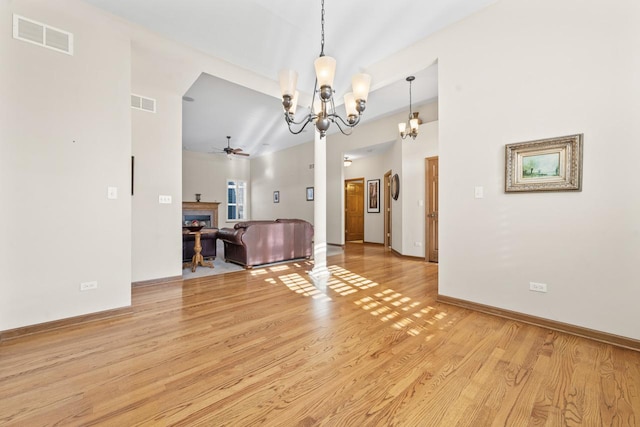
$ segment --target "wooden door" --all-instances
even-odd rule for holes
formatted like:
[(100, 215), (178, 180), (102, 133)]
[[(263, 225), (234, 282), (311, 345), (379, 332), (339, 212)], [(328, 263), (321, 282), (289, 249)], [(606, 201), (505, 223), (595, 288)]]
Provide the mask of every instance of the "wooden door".
[(392, 235), (391, 226), (392, 222), (391, 221), (391, 198), (390, 193), (391, 171), (388, 171), (384, 176), (384, 239), (384, 246), (389, 249), (391, 248)]
[(432, 262), (438, 262), (438, 157), (425, 158), (426, 193), (425, 198), (427, 200), (426, 207), (426, 221), (425, 228), (426, 232), (427, 250), (425, 256), (427, 261)]
[(364, 240), (364, 178), (359, 179), (345, 180), (345, 241)]

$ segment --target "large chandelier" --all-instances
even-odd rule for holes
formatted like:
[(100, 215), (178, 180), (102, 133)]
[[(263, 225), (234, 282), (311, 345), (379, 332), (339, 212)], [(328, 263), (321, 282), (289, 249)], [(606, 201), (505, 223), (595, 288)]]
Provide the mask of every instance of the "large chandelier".
[[(415, 139), (418, 134), (419, 125), (420, 121), (418, 117), (419, 112), (412, 112), (412, 98), (411, 87), (412, 83), (416, 78), (413, 76), (408, 76), (405, 80), (409, 82), (409, 101), (410, 111), (409, 115), (408, 122), (399, 123), (398, 128), (401, 136), (403, 140), (408, 136), (415, 140)], [(407, 127), (409, 127), (409, 132), (407, 132)]]
[(362, 112), (365, 110), (371, 79), (369, 75), (360, 73), (352, 77), (352, 92), (345, 94), (344, 101), (347, 116), (346, 120), (339, 116), (335, 110), (333, 82), (335, 74), (336, 60), (324, 54), (324, 25), (325, 17), (324, 0), (322, 0), (321, 27), (321, 48), (319, 57), (314, 61), (316, 76), (310, 113), (299, 121), (295, 121), (295, 115), (298, 99), (298, 92), (296, 88), (298, 75), (296, 71), (287, 69), (280, 71), (279, 77), (284, 109), (285, 120), (291, 133), (300, 134), (308, 124), (313, 121), (322, 138), (326, 135), (331, 123), (335, 123), (343, 134), (349, 135), (354, 127), (359, 123)]

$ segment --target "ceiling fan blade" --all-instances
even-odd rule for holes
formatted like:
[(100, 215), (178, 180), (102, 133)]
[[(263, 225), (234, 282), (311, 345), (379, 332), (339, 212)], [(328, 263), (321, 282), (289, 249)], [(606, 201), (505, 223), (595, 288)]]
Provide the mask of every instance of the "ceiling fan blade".
[(250, 154), (244, 153), (242, 152), (242, 148), (231, 148), (230, 146), (230, 142), (231, 136), (227, 136), (227, 146), (223, 150), (227, 155), (234, 154), (232, 155), (250, 156)]

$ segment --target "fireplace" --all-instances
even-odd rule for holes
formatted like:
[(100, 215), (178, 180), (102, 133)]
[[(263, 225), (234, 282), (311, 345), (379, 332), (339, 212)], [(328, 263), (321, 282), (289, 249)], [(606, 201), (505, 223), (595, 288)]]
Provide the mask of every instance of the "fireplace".
[(187, 213), (183, 212), (183, 225), (187, 226), (193, 224), (193, 221), (197, 221), (200, 225), (204, 225), (204, 228), (214, 228), (212, 225), (213, 220), (211, 214), (202, 214), (193, 212)]
[(182, 202), (182, 226), (189, 224), (194, 220), (200, 222), (204, 222), (204, 228), (218, 228), (218, 202)]

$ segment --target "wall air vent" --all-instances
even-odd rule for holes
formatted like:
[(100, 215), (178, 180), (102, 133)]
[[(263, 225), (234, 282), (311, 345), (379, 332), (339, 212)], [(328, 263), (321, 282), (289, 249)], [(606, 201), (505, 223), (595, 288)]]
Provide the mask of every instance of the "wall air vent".
[(13, 38), (51, 49), (60, 52), (73, 55), (73, 34), (41, 23), (18, 15), (13, 14)]
[(153, 99), (134, 94), (131, 94), (131, 107), (137, 109), (149, 112), (156, 113), (156, 103), (155, 99)]

